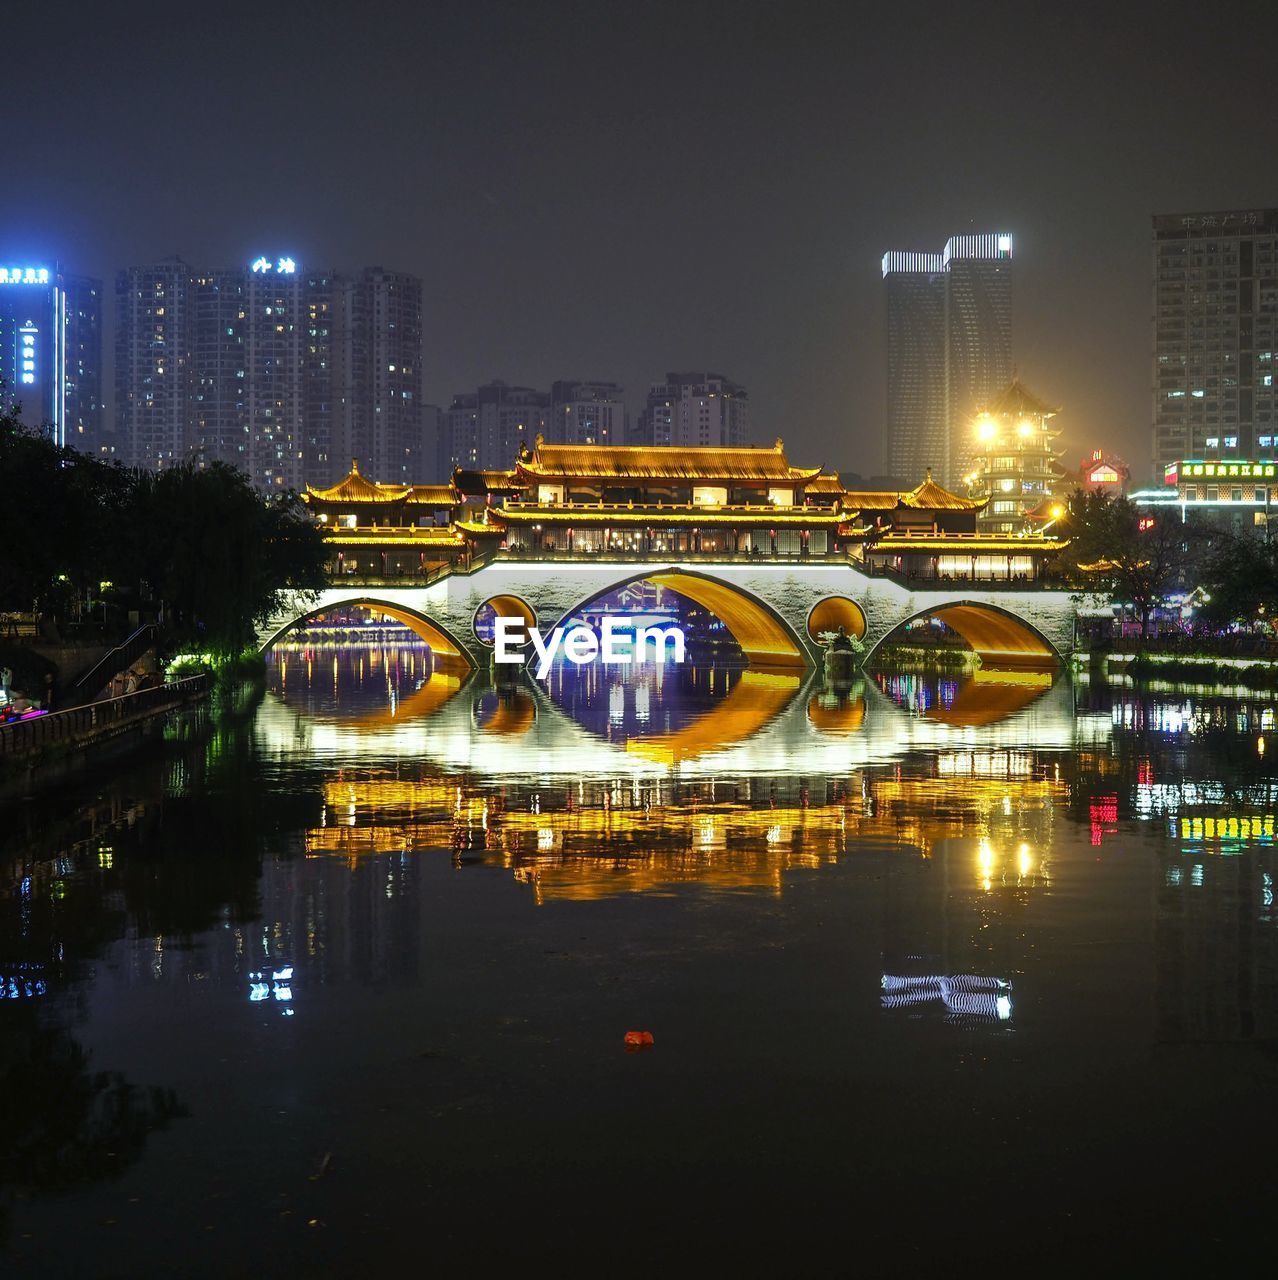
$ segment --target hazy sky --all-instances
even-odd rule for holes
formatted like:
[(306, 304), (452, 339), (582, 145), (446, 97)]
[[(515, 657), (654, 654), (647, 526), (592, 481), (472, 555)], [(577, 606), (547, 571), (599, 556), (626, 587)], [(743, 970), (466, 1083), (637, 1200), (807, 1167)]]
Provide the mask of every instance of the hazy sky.
[(871, 472), (881, 469), (884, 371), (880, 254), (889, 247), (937, 249), (952, 232), (1005, 229), (1016, 235), (1014, 349), (1023, 379), (1058, 404), (1069, 455), (1105, 443), (1147, 473), (1151, 213), (1265, 206), (1278, 200), (1278, 94), (1274, 86), (1272, 5), (945, 4), (494, 3), (181, 5), (37, 4), (5, 11), (7, 180), (0, 198), (0, 252), (111, 278), (118, 267), (174, 254), (216, 265), (284, 251), (311, 265), (401, 267), (425, 277), (425, 395), (438, 404), (490, 377), (546, 387), (557, 376), (620, 380), (634, 408), (667, 369), (708, 367), (747, 384), (759, 441), (783, 434), (799, 460)]

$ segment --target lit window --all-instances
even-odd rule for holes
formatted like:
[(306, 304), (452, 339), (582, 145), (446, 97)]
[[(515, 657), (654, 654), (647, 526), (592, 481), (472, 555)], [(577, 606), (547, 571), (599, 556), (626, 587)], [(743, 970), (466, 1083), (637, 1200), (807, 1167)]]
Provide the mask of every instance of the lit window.
[(1229, 436), (1225, 437), (1225, 448), (1236, 448), (1238, 444), (1238, 437), (1236, 436)]

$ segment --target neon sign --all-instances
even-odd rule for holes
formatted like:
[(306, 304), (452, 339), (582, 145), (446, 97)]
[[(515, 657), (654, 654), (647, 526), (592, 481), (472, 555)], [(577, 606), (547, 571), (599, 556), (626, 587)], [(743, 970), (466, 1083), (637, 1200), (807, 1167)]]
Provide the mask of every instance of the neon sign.
[(38, 328), (32, 325), (26, 325), (19, 330), (20, 345), (19, 354), (19, 377), (22, 385), (33, 385), (36, 379), (36, 338), (39, 332)]
[(284, 274), (291, 275), (296, 273), (297, 266), (295, 260), (291, 257), (283, 256), (274, 261), (266, 256), (259, 256), (250, 265), (251, 271), (256, 274)]
[(27, 266), (23, 267), (12, 266), (8, 267), (0, 266), (0, 285), (9, 284), (42, 285), (50, 283), (50, 272), (48, 268)]

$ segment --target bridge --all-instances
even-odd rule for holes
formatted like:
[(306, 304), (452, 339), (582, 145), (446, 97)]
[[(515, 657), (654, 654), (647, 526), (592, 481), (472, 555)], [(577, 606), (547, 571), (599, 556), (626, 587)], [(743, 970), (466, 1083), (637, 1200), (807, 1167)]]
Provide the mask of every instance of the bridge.
[(336, 609), (361, 607), (390, 616), (414, 630), (444, 662), (479, 668), (488, 665), (491, 652), (475, 630), (484, 605), (545, 629), (567, 622), (600, 597), (642, 580), (679, 593), (720, 618), (753, 667), (801, 668), (820, 664), (819, 634), (842, 627), (863, 640), (867, 661), (899, 627), (917, 618), (938, 618), (964, 639), (986, 665), (1040, 667), (1058, 664), (1073, 651), (1077, 603), (1069, 591), (1027, 584), (974, 581), (912, 583), (864, 572), (846, 559), (709, 561), (700, 557), (637, 562), (630, 557), (538, 558), (502, 550), (480, 566), (453, 570), (423, 584), (336, 582), (314, 596), (289, 595), (258, 631), (258, 645), (264, 649), (311, 618)]

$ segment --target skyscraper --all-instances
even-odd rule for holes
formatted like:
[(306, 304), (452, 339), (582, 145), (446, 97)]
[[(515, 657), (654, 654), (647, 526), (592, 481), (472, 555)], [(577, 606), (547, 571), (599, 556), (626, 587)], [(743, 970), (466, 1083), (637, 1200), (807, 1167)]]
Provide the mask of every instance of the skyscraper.
[[(341, 416), (331, 453), (334, 482), (345, 471), (351, 457), (356, 458), (365, 474), (374, 475), (383, 483), (410, 483), (433, 466), (434, 458), (423, 456), (423, 408), (421, 375), (423, 290), (420, 277), (370, 266), (357, 277), (341, 280), (335, 322), (340, 344), (337, 361)], [(317, 342), (323, 326), (318, 313), (314, 322)], [(319, 358), (319, 346), (311, 355)]]
[(405, 480), (414, 469), (413, 451), (421, 452), (421, 281), (416, 277), (369, 267), (359, 276), (305, 269), (289, 255), (260, 255), (244, 268), (195, 268), (177, 258), (121, 272), (117, 280), (116, 397), (117, 437), (132, 463), (156, 469), (189, 459), (226, 462), (244, 471), (263, 491), (333, 482), (357, 456), (371, 473)]
[(29, 426), (44, 428), (57, 443), (95, 449), (101, 414), (101, 282), (62, 274), (55, 266), (12, 264), (0, 266), (0, 393)]
[(631, 437), (631, 443), (647, 445), (679, 445), (693, 447), (736, 447), (748, 444), (750, 431), (748, 394), (745, 388), (714, 372), (668, 372), (664, 383), (651, 385), (645, 408)]
[(191, 423), (191, 267), (176, 256), (148, 266), (131, 267), (118, 273), (116, 282), (115, 393), (116, 437), (130, 463), (157, 470), (180, 463), (190, 455), (193, 443)]
[(556, 381), (552, 385), (544, 435), (547, 442), (578, 444), (624, 444), (626, 439), (626, 412), (623, 387), (611, 382)]
[(953, 236), (940, 252), (890, 251), (882, 258), (887, 330), (887, 408), (884, 461), (889, 474), (900, 477), (918, 476), (930, 466), (943, 483), (958, 484), (974, 455), (972, 425), (978, 406), (994, 398), (1012, 376), (1011, 329), (1012, 237), (1004, 232)]
[(1278, 432), (1278, 400), (1274, 385), (1275, 353), (1278, 349), (1278, 208), (1208, 213), (1158, 215), (1152, 219), (1155, 288), (1152, 451), (1156, 479), (1167, 465), (1185, 458), (1251, 458), (1271, 455)]

